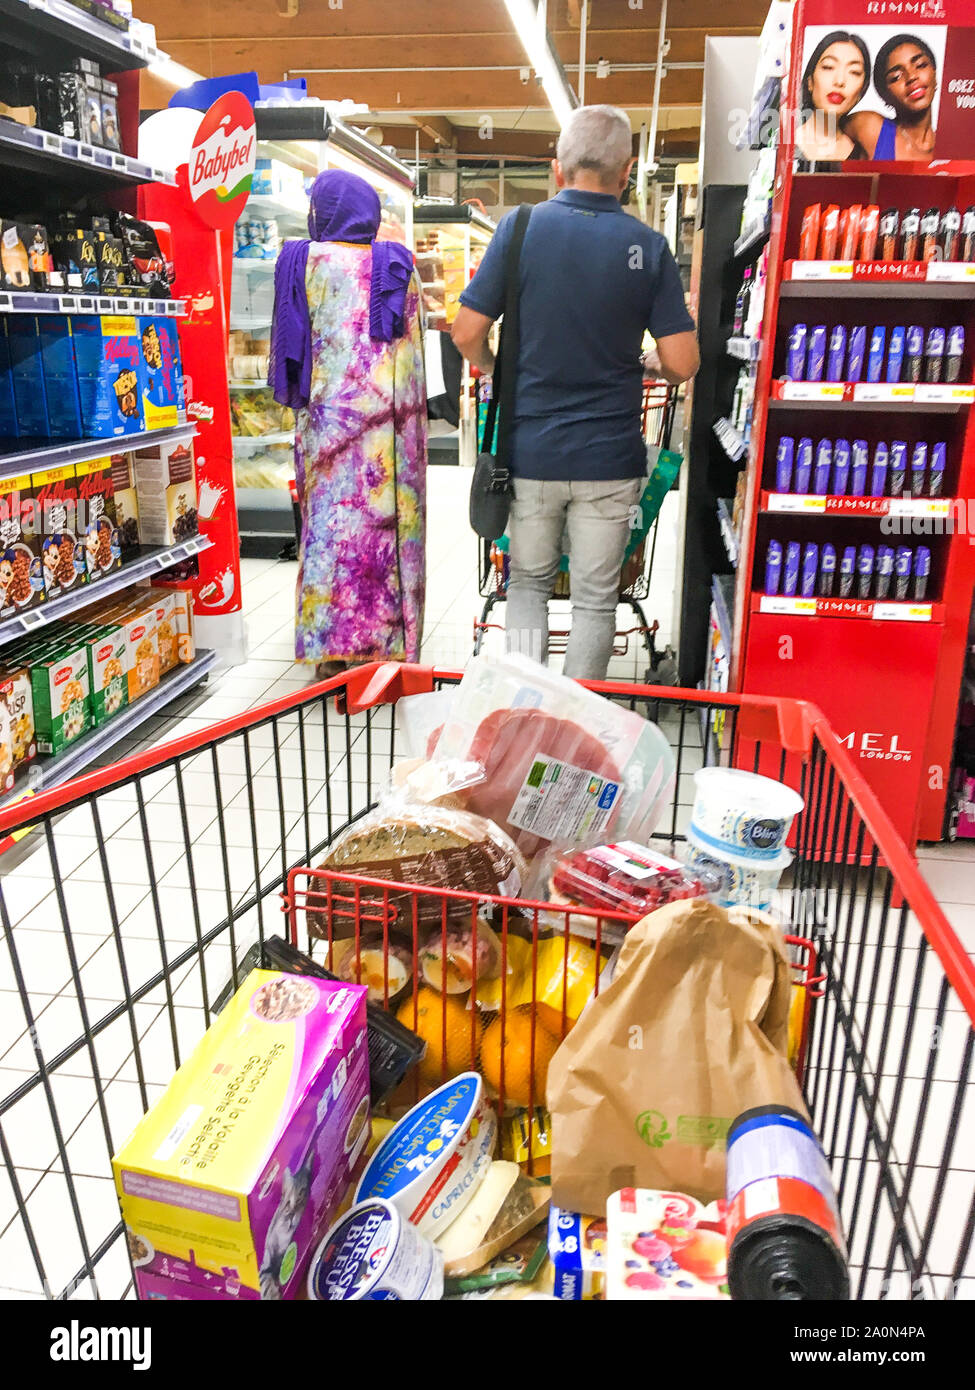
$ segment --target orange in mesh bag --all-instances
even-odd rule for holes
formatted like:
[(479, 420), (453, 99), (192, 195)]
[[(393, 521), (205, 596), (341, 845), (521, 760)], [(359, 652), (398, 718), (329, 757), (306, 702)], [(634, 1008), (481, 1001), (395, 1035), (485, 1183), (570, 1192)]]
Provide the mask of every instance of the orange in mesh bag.
[(751, 1107), (780, 1103), (806, 1113), (786, 1055), (791, 988), (790, 969), (777, 925), (765, 915), (736, 908), (729, 912), (704, 899), (675, 902), (648, 915), (628, 932), (612, 981), (591, 1003), (556, 1053), (549, 1069), (547, 1095), (553, 1125), (553, 1202), (577, 1213), (603, 1211), (608, 1197), (623, 1186), (683, 1191), (706, 1203), (725, 1194), (725, 1135), (734, 1118)]

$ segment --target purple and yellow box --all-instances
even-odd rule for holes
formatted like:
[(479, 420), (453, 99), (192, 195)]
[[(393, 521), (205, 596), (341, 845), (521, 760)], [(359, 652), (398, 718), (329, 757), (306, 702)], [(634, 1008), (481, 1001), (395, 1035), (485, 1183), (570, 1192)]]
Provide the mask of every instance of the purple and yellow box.
[(102, 439), (142, 432), (146, 428), (140, 386), (140, 338), (136, 318), (130, 315), (92, 316), (73, 316), (72, 327), (83, 426), (86, 437)]
[(366, 1038), (366, 988), (268, 971), (253, 971), (115, 1157), (113, 1167), (139, 1298), (178, 1300), (294, 1298), (303, 1290), (310, 1256), (343, 1199), (370, 1132), (368, 1052)]
[(140, 347), (139, 371), (143, 410), (147, 430), (173, 427), (186, 421), (184, 386), (176, 319), (154, 316), (141, 316), (138, 320)]

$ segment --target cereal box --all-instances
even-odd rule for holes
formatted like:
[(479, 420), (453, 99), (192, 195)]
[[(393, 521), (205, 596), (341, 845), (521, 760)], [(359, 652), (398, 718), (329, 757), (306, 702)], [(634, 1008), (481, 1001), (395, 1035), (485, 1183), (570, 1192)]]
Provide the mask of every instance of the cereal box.
[(97, 728), (128, 705), (128, 683), (126, 671), (126, 638), (122, 625), (117, 621), (108, 623), (83, 636), (82, 643), (87, 653), (92, 720)]
[(49, 437), (47, 402), (40, 343), (36, 320), (33, 316), (17, 314), (7, 317), (7, 343), (10, 360), (10, 369), (20, 436)]
[(121, 567), (121, 552), (116, 523), (112, 463), (108, 456), (76, 465), (76, 476), (78, 495), (78, 534), (84, 536), (86, 575), (89, 583), (95, 582)]
[(558, 1298), (571, 1301), (602, 1300), (605, 1296), (607, 1224), (604, 1217), (586, 1216), (553, 1206), (549, 1209), (548, 1240), (549, 1256), (555, 1268), (554, 1294)]
[(31, 664), (31, 681), (37, 747), (40, 753), (57, 754), (88, 730), (91, 726), (87, 655), (84, 648), (74, 643), (66, 643), (59, 654), (43, 656)]
[(13, 760), (10, 717), (3, 701), (0, 698), (0, 791), (4, 792), (12, 790), (14, 783), (14, 764)]
[(139, 546), (140, 538), (138, 500), (131, 453), (119, 453), (111, 456), (112, 482), (116, 525), (121, 554), (123, 558)]
[(74, 464), (31, 475), (31, 482), (34, 498), (35, 520), (40, 527), (39, 544), (45, 597), (52, 599), (77, 588), (87, 580), (87, 568), (84, 553), (84, 541), (77, 536), (77, 478)]
[(193, 582), (185, 580), (169, 580), (164, 578), (156, 581), (155, 591), (167, 591), (172, 594), (174, 602), (173, 617), (177, 640), (177, 655), (179, 662), (187, 664), (195, 660), (196, 652), (193, 625)]
[(160, 667), (160, 677), (179, 665), (176, 613), (177, 601), (174, 593), (161, 589), (151, 589), (150, 593), (155, 605), (155, 613)]
[(134, 465), (137, 484), (140, 531), (143, 544), (172, 545), (195, 536), (198, 532), (196, 488), (192, 444), (187, 441), (139, 447), (134, 454)]
[(129, 704), (159, 684), (159, 652), (154, 603), (146, 598), (141, 598), (120, 616), (119, 621), (125, 635), (125, 667), (127, 679)]
[(0, 621), (32, 607), (44, 599), (44, 589), (40, 558), (40, 539), (34, 530), (34, 498), (29, 475), (0, 480)]
[(259, 970), (251, 973), (116, 1156), (113, 1167), (139, 1298), (180, 1300), (295, 1298), (303, 1289), (311, 1255), (342, 1201), (370, 1132), (365, 987)]
[(184, 387), (177, 324), (174, 318), (142, 316), (138, 321), (140, 337), (140, 386), (147, 430), (172, 427), (186, 420)]
[(54, 438), (78, 439), (83, 437), (77, 367), (70, 318), (58, 315), (39, 315), (37, 321), (46, 393), (50, 436)]
[(33, 760), (37, 754), (30, 672), (27, 667), (10, 662), (4, 669), (0, 669), (0, 704), (5, 707), (10, 723), (10, 740), (12, 755), (12, 771), (15, 776), (20, 768)]
[(0, 438), (17, 438), (19, 429), (14, 397), (9, 348), (5, 317), (0, 316)]
[(112, 316), (78, 316), (73, 319), (73, 332), (84, 433), (94, 438), (107, 438), (144, 431), (145, 423), (139, 386), (140, 342), (135, 316), (129, 315)]

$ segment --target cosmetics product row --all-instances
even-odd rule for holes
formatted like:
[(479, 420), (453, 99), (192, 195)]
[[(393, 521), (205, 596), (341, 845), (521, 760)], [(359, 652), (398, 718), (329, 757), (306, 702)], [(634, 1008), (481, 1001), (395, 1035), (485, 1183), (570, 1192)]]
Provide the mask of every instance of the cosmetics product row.
[(932, 327), (926, 332), (920, 325), (894, 326), (889, 330), (883, 325), (873, 326), (868, 340), (866, 326), (835, 325), (831, 330), (821, 323), (810, 328), (804, 323), (797, 323), (790, 329), (784, 375), (787, 380), (807, 382), (860, 382), (955, 383), (961, 379), (966, 338), (964, 326)]
[(893, 208), (881, 212), (879, 205), (855, 205), (841, 210), (838, 205), (816, 203), (805, 207), (801, 228), (798, 260), (881, 261), (975, 261), (975, 207), (970, 207), (963, 213), (955, 206), (942, 213), (937, 207), (922, 213), (918, 206), (903, 211)]
[(939, 498), (943, 496), (947, 449), (944, 441), (930, 445), (921, 440), (910, 450), (906, 441), (875, 442), (871, 461), (868, 441), (821, 438), (814, 448), (812, 437), (781, 436), (776, 451), (775, 492), (822, 496)]
[(839, 550), (833, 544), (791, 541), (783, 545), (778, 539), (770, 539), (766, 554), (764, 593), (769, 596), (832, 597), (866, 599), (925, 600), (931, 569), (931, 555), (929, 547), (849, 545)]

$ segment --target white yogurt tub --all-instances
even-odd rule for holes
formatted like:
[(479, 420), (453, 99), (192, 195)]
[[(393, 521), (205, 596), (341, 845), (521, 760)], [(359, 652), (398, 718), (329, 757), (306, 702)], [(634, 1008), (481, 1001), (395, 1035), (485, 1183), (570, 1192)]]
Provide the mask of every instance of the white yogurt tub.
[(770, 907), (783, 872), (792, 862), (793, 856), (789, 850), (780, 850), (772, 860), (760, 861), (718, 850), (701, 843), (692, 826), (688, 829), (688, 838), (684, 858), (689, 866), (710, 868), (721, 874), (721, 885), (713, 895), (713, 900), (723, 907), (744, 906), (765, 910)]
[(751, 772), (725, 767), (706, 767), (694, 773), (696, 792), (690, 827), (703, 846), (741, 858), (771, 864), (782, 852), (794, 819), (804, 804), (802, 797), (784, 784)]
[(369, 1199), (357, 1204), (330, 1228), (312, 1258), (308, 1278), (309, 1299), (321, 1301), (438, 1301), (443, 1295), (443, 1256), (429, 1240), (407, 1221), (392, 1203), (379, 1199)]
[(355, 1195), (357, 1203), (372, 1197), (389, 1201), (424, 1234), (435, 1239), (454, 1220), (474, 1194), (492, 1161), (497, 1129), (496, 1114), (484, 1095), (482, 1077), (469, 1071), (446, 1083), (421, 1101), (397, 1123), (376, 1150), (362, 1176)]

